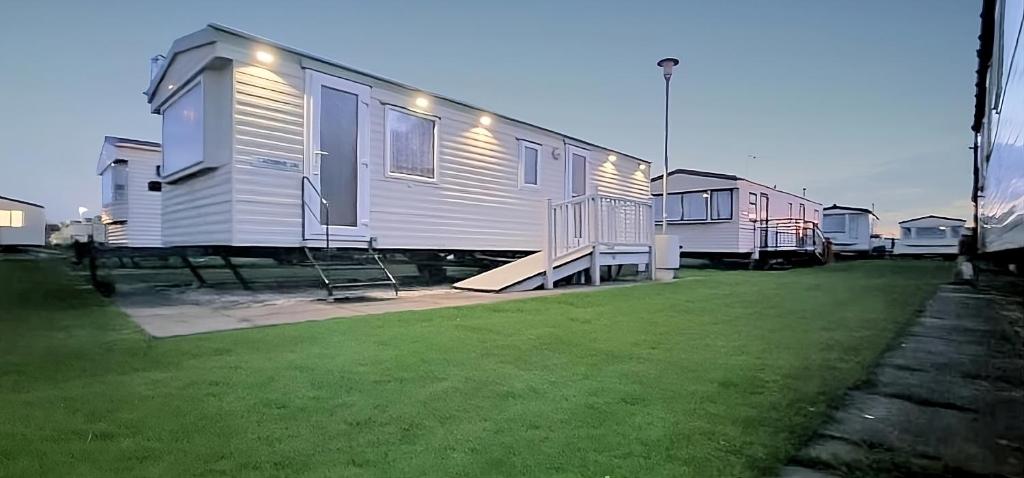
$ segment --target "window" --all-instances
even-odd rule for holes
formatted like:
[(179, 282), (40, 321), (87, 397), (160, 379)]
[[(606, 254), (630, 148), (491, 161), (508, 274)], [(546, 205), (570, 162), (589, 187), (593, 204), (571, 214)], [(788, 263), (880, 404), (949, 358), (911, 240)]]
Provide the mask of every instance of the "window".
[(916, 227), (915, 230), (915, 238), (920, 239), (941, 239), (946, 237), (946, 229), (938, 227)]
[(822, 226), (823, 233), (846, 233), (846, 214), (832, 214), (824, 216)]
[(904, 239), (911, 239), (912, 237), (911, 228), (907, 227), (901, 227), (901, 238)]
[(756, 193), (749, 193), (748, 204), (748, 217), (752, 220), (756, 219), (757, 213), (757, 197), (758, 197)]
[(108, 206), (113, 203), (119, 201), (123, 201), (127, 199), (127, 163), (122, 160), (117, 160), (109, 166), (104, 171), (101, 177), (102, 183), (102, 194), (103, 206)]
[(800, 203), (799, 208), (799, 218), (802, 220), (806, 220), (806, 212), (805, 205)]
[(436, 130), (436, 122), (434, 118), (406, 111), (393, 107), (387, 107), (385, 117), (386, 128), (385, 147), (389, 174), (408, 176), (432, 180), (436, 178), (435, 134)]
[[(666, 204), (668, 213), (667, 218), (668, 221), (677, 221), (682, 219), (682, 205), (681, 198), (682, 194), (675, 193), (668, 195)], [(662, 200), (660, 195), (653, 197), (654, 212), (656, 221), (661, 221), (662, 217)]]
[(820, 211), (815, 209), (813, 213), (813, 221), (816, 223), (820, 223)]
[(537, 144), (524, 141), (520, 141), (520, 184), (535, 186), (539, 184), (539, 161), (541, 146)]
[(19, 228), (24, 226), (24, 213), (20, 210), (0, 210), (0, 227), (8, 227)]
[(682, 219), (685, 221), (690, 221), (707, 220), (708, 216), (708, 193), (705, 191), (682, 193)]
[(787, 218), (792, 218), (794, 217), (793, 212), (793, 204), (794, 203), (790, 202), (788, 204), (788, 213)]
[(950, 232), (950, 237), (954, 238), (958, 238), (962, 236), (963, 230), (964, 229), (960, 226), (953, 226), (949, 228)]
[(203, 83), (199, 82), (170, 103), (163, 111), (163, 127), (162, 131), (163, 149), (163, 162), (161, 170), (163, 174), (168, 175), (176, 173), (201, 162), (203, 158), (203, 146), (204, 142), (203, 125)]
[(712, 220), (732, 220), (732, 208), (733, 204), (732, 197), (732, 190), (718, 190), (716, 191), (711, 191), (711, 212), (710, 216)]

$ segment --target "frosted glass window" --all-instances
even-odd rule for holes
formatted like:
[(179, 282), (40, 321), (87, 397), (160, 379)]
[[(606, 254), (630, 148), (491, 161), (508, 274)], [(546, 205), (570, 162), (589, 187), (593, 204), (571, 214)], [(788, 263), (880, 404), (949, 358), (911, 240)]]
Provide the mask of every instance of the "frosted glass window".
[(586, 194), (586, 169), (587, 157), (581, 154), (573, 153), (571, 156), (571, 192), (573, 197), (582, 196)]
[(389, 173), (413, 176), (430, 179), (435, 179), (435, 121), (429, 118), (390, 108), (386, 112), (388, 162), (389, 160)]
[(683, 220), (708, 220), (708, 198), (706, 198), (707, 192), (702, 191), (700, 192), (683, 193), (682, 198)]
[(203, 144), (204, 140), (203, 129), (203, 86), (201, 82), (172, 102), (163, 112), (163, 128), (162, 132), (163, 150), (163, 166), (161, 170), (163, 175), (169, 175), (199, 163), (203, 160)]
[(523, 185), (538, 185), (538, 175), (539, 163), (540, 147), (537, 145), (523, 142), (521, 152), (521, 169), (522, 175), (521, 180)]
[(825, 215), (822, 224), (822, 230), (826, 233), (846, 233), (846, 214), (833, 214), (831, 215)]
[(0, 210), (0, 227), (10, 227), (19, 228), (24, 226), (24, 215), (23, 211), (17, 210)]
[(725, 220), (732, 219), (732, 209), (733, 203), (731, 190), (724, 190), (720, 191), (711, 191), (711, 220)]

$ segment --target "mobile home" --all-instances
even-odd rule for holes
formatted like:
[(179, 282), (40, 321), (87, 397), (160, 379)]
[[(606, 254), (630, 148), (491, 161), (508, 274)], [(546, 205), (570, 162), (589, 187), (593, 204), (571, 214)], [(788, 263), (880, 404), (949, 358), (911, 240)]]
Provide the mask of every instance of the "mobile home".
[[(335, 248), (443, 252), (453, 251), (535, 253), (548, 249), (554, 258), (571, 249), (599, 243), (636, 246), (649, 252), (651, 239), (648, 163), (642, 159), (365, 72), (243, 32), (216, 24), (176, 40), (153, 76), (147, 95), (152, 112), (162, 116), (162, 237), (167, 247), (212, 246), (243, 248)], [(606, 231), (594, 223), (601, 212)]]
[(161, 247), (161, 194), (162, 186), (158, 172), (161, 161), (160, 143), (110, 136), (105, 136), (95, 172), (102, 178), (102, 202), (101, 221), (106, 227), (107, 243), (112, 246), (137, 247)]
[(9, 246), (45, 246), (45, 209), (42, 205), (7, 197), (0, 196), (0, 247)]
[(64, 222), (59, 225), (59, 229), (51, 234), (49, 238), (50, 245), (57, 246), (71, 246), (75, 243), (85, 243), (89, 242), (102, 243), (106, 242), (106, 226), (103, 224), (100, 216), (86, 218)]
[[(821, 217), (822, 205), (804, 197), (733, 175), (687, 169), (677, 169), (668, 173), (666, 218), (668, 233), (679, 237), (681, 255), (685, 257), (703, 257), (751, 259), (768, 250), (789, 249), (814, 253), (814, 236)], [(652, 179), (654, 214), (659, 230), (662, 219), (662, 175)]]
[(898, 255), (956, 255), (959, 251), (959, 242), (964, 230), (966, 221), (962, 219), (932, 215), (928, 215), (899, 222), (900, 230), (900, 241), (896, 244), (893, 254)]
[(1024, 10), (1019, 0), (985, 0), (982, 4), (979, 40), (974, 115), (972, 127), (975, 136), (974, 183), (972, 198), (975, 204), (976, 239), (979, 252), (999, 261), (1018, 265), (1018, 270), (1024, 270), (1024, 148), (1021, 141), (1021, 133), (1024, 122), (1024, 52), (1021, 36), (1021, 26)]
[(824, 235), (831, 240), (836, 253), (851, 255), (870, 255), (876, 246), (882, 246), (879, 236), (875, 234), (878, 218), (871, 209), (834, 205), (823, 208), (822, 224), (821, 228)]

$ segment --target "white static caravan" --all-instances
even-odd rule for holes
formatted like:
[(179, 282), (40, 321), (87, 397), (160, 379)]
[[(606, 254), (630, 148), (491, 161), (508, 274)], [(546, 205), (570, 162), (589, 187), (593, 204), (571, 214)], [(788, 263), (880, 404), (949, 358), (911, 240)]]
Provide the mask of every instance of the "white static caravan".
[(895, 246), (893, 253), (897, 255), (957, 255), (959, 251), (959, 244), (960, 238), (964, 231), (966, 221), (962, 219), (931, 215), (900, 221), (900, 240)]
[(101, 221), (106, 227), (106, 242), (112, 246), (135, 247), (161, 247), (161, 192), (162, 186), (158, 173), (158, 168), (161, 162), (160, 143), (109, 136), (105, 136), (95, 173), (102, 177), (102, 202)]
[[(679, 236), (681, 256), (750, 259), (764, 249), (808, 249), (813, 253), (815, 242), (813, 237), (822, 213), (822, 204), (798, 195), (767, 186), (733, 175), (686, 169), (676, 169), (668, 173), (668, 234)], [(654, 213), (659, 233), (662, 214), (662, 176), (652, 178)]]
[(0, 247), (9, 246), (45, 246), (45, 208), (38, 204), (7, 197), (0, 196)]
[(875, 234), (878, 218), (871, 209), (845, 206), (834, 204), (824, 208), (821, 228), (824, 235), (832, 241), (834, 251), (839, 254), (858, 255), (870, 255), (875, 248), (882, 245)]
[(1024, 20), (1024, 7), (1019, 0), (993, 0), (983, 2), (979, 40), (974, 117), (972, 127), (975, 137), (974, 185), (972, 197), (976, 207), (976, 239), (979, 252), (997, 261), (1017, 264), (1018, 270), (1024, 269), (1024, 142), (1024, 57), (1024, 51), (1021, 25)]
[[(548, 219), (560, 202), (615, 201), (615, 211), (631, 210), (641, 215), (650, 208), (647, 161), (380, 77), (223, 26), (211, 25), (175, 41), (147, 91), (152, 111), (163, 116), (163, 239), (166, 246), (298, 247), (423, 251), (487, 251), (536, 252), (551, 248), (554, 226), (565, 225)], [(620, 228), (617, 242), (648, 247), (650, 228), (642, 227), (648, 216), (631, 218), (631, 230)], [(595, 230), (575, 223), (572, 235), (558, 238), (578, 243), (580, 230)]]

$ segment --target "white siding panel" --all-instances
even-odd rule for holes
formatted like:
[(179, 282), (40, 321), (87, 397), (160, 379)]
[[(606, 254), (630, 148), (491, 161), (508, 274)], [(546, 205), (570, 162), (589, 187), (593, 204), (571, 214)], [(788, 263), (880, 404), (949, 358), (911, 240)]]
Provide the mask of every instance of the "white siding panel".
[(0, 227), (0, 245), (24, 245), (43, 246), (45, 241), (45, 212), (43, 208), (5, 199), (0, 197), (0, 210), (23, 211), (23, 227)]
[[(438, 122), (438, 150), (437, 183), (390, 177), (385, 173), (383, 103), (403, 105), (412, 103), (413, 98), (375, 89), (373, 95), (376, 100), (370, 107), (369, 157), (371, 178), (370, 227), (381, 248), (466, 249), (489, 250), (540, 250), (544, 242), (544, 208), (547, 197), (558, 201), (563, 197), (564, 167), (561, 161), (553, 159), (552, 150), (561, 146), (561, 139), (497, 120), (487, 129), (479, 127), (473, 117), (436, 104), (430, 112), (442, 118)], [(519, 137), (541, 144), (539, 186), (519, 186)]]
[(156, 174), (156, 166), (160, 164), (161, 160), (160, 152), (126, 148), (119, 148), (124, 152), (118, 155), (128, 160), (128, 196), (127, 245), (133, 247), (158, 247), (162, 246), (161, 221), (161, 192), (148, 191), (148, 182), (158, 180)]
[(209, 245), (232, 245), (232, 188), (230, 168), (220, 167), (177, 183), (165, 184), (161, 196), (163, 216), (162, 228), (164, 246)]
[[(259, 67), (239, 64), (234, 73), (235, 102), (233, 115), (235, 140), (233, 168), (234, 196), (235, 245), (295, 247), (302, 241), (301, 189), (304, 140), (303, 121), (303, 79), (300, 74), (275, 73)], [(295, 165), (292, 171), (268, 164), (266, 160), (272, 160), (273, 165), (282, 161)]]
[(106, 224), (106, 240), (109, 245), (118, 246), (128, 246), (129, 244), (128, 230), (127, 223), (121, 223), (117, 224)]

